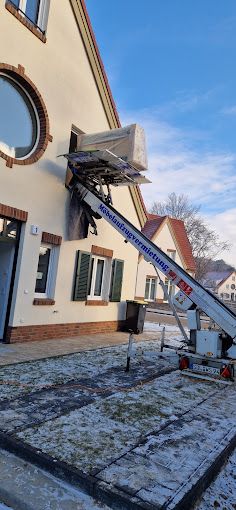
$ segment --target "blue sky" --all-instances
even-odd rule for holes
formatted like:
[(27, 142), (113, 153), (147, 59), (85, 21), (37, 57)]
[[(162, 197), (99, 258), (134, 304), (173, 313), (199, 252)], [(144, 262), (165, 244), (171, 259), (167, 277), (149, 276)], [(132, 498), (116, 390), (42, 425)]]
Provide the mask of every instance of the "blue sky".
[(145, 128), (148, 148), (149, 166), (149, 177), (154, 185), (142, 186), (142, 192), (148, 208), (155, 201), (164, 200), (170, 192), (185, 193), (195, 204), (201, 204), (201, 213), (209, 224), (216, 229), (223, 239), (232, 241), (231, 251), (223, 255), (225, 259), (236, 265), (236, 230), (234, 225), (236, 217), (236, 148), (235, 144), (236, 122), (236, 68), (235, 64), (236, 46), (236, 0), (215, 1), (208, 0), (193, 2), (186, 0), (122, 0), (118, 2), (105, 0), (87, 0), (86, 3), (122, 124), (138, 122)]

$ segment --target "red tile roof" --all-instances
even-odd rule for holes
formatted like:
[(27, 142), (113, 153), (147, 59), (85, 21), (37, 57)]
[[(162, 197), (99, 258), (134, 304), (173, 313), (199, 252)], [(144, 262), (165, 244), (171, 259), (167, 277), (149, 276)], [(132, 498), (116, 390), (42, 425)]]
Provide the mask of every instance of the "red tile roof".
[(192, 249), (192, 248), (189, 241), (183, 221), (173, 218), (169, 218), (177, 244), (178, 245), (185, 263), (186, 269), (193, 271), (196, 271), (196, 264), (193, 256)]
[(179, 249), (181, 256), (184, 261), (185, 268), (192, 271), (196, 271), (196, 265), (193, 257), (192, 250), (190, 243), (188, 239), (184, 224), (182, 220), (177, 219), (166, 216), (162, 216), (151, 214), (148, 215), (149, 218), (141, 231), (151, 240), (158, 231), (160, 227), (167, 218), (174, 238)]
[(147, 221), (142, 229), (142, 233), (149, 239), (151, 240), (152, 239), (154, 235), (160, 227), (163, 222), (165, 221), (166, 217), (166, 216), (160, 217), (162, 216), (148, 214), (149, 219)]

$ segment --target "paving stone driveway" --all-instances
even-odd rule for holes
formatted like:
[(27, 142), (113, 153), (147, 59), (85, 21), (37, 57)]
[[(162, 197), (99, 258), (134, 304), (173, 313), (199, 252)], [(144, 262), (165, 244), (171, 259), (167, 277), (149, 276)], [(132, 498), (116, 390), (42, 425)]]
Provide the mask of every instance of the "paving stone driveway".
[[(10, 395), (0, 401), (0, 430), (13, 440), (20, 440), (21, 444), (47, 456), (49, 460), (62, 462), (64, 471), (74, 469), (88, 477), (93, 493), (100, 496), (114, 508), (131, 509), (191, 509), (196, 493), (205, 488), (211, 475), (211, 468), (232, 446), (236, 436), (236, 413), (235, 388), (183, 377), (177, 369), (175, 355), (156, 353), (156, 345), (149, 344), (151, 355), (149, 359), (137, 358), (129, 374), (124, 371), (123, 357), (119, 357), (123, 347), (103, 349), (104, 361), (102, 367), (99, 359), (102, 350), (89, 352), (90, 368), (84, 352), (50, 360), (50, 371), (57, 370), (58, 363), (65, 368), (65, 380), (56, 385), (52, 372), (44, 387), (40, 388), (38, 382), (29, 390), (30, 373), (35, 380), (43, 372), (46, 361), (18, 364), (18, 381), (20, 385), (14, 398)], [(6, 385), (6, 372), (3, 367), (0, 372)], [(110, 363), (109, 358), (117, 352), (116, 362)], [(78, 379), (78, 363), (80, 367), (80, 376)], [(77, 367), (73, 374), (73, 366)]]

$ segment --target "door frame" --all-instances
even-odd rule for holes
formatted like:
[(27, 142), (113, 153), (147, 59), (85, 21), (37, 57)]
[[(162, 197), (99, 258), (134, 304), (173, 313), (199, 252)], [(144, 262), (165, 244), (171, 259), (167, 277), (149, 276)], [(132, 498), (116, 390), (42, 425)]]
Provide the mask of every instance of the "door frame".
[[(3, 337), (4, 338), (0, 339), (0, 343), (8, 343), (7, 336), (7, 331), (8, 329), (11, 310), (12, 304), (13, 292), (15, 280), (16, 270), (18, 258), (19, 248), (20, 238), (21, 232), (22, 222), (16, 220), (14, 221), (17, 221), (17, 231), (16, 238), (14, 242), (15, 246), (15, 250), (14, 255), (12, 268), (11, 275), (10, 284), (7, 302), (7, 307), (5, 319), (5, 323), (3, 333)], [(1, 214), (1, 218), (7, 219), (8, 220), (13, 219), (2, 215)]]

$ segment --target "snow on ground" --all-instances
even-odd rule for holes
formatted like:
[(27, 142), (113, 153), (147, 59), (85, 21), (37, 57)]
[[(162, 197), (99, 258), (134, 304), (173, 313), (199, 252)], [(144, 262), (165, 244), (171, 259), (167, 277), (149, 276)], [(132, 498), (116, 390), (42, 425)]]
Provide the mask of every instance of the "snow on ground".
[[(180, 330), (177, 325), (178, 324), (173, 325), (157, 323), (147, 322), (145, 322), (144, 327), (144, 332), (147, 333), (152, 332), (152, 333), (156, 332), (160, 335), (159, 339), (160, 338), (163, 331), (163, 328), (165, 328), (164, 335), (164, 344), (166, 345), (170, 345), (176, 348), (179, 348), (186, 344), (182, 334), (181, 335)], [(189, 338), (189, 333), (188, 329), (184, 328), (187, 335)]]
[[(43, 423), (30, 423), (26, 421), (21, 430), (15, 431), (16, 436), (26, 443), (87, 473), (98, 474), (102, 480), (112, 484), (113, 476), (122, 488), (133, 483), (135, 488), (146, 501), (154, 502), (163, 496), (163, 502), (172, 495), (173, 487), (181, 483), (178, 473), (178, 464), (180, 456), (185, 453), (184, 443), (190, 454), (190, 460), (182, 459), (183, 467), (190, 477), (194, 462), (199, 465), (214, 449), (234, 426), (233, 415), (235, 408), (235, 401), (232, 387), (226, 387), (217, 383), (182, 376), (177, 370), (152, 380), (134, 379), (133, 388), (126, 385), (124, 369), (126, 365), (127, 344), (14, 365), (14, 373), (11, 365), (0, 369), (1, 399), (14, 399), (25, 394), (30, 394), (39, 389), (48, 388), (84, 379), (84, 390), (75, 387), (74, 393), (83, 391), (94, 396), (95, 386), (88, 388), (95, 382), (98, 390), (108, 389), (111, 394), (107, 395), (98, 392), (96, 397), (74, 410), (65, 409), (55, 417), (47, 416)], [(160, 339), (163, 326), (151, 323), (145, 323), (145, 332), (157, 332), (157, 339), (148, 341), (140, 341), (138, 336), (135, 340), (136, 352), (131, 361), (131, 373), (145, 374), (142, 367), (153, 367), (157, 370), (177, 368), (177, 357), (174, 351), (167, 350), (160, 354)], [(235, 490), (235, 476), (233, 472), (236, 466), (236, 461), (233, 456), (220, 475), (205, 494), (197, 510), (219, 509), (224, 510), (236, 510), (233, 494)], [(177, 326), (166, 325), (166, 342), (180, 348), (183, 341)], [(2, 415), (8, 411), (3, 402)], [(147, 484), (146, 489), (142, 489), (144, 478)], [(167, 475), (174, 465), (173, 472)], [(90, 506), (85, 506), (86, 510), (90, 510)], [(17, 400), (12, 404), (17, 407)], [(224, 493), (228, 499), (224, 501)], [(138, 459), (136, 466), (134, 459)]]
[[(144, 327), (144, 332), (151, 331), (153, 331), (162, 332), (163, 328), (164, 326), (167, 333), (171, 332), (171, 333), (175, 332), (180, 333), (180, 331), (177, 325), (173, 325), (157, 323), (149, 322), (145, 322)], [(186, 331), (187, 333), (187, 328)], [(182, 336), (181, 337), (182, 339)]]
[[(94, 378), (96, 375), (101, 374), (112, 368), (121, 367), (126, 367), (127, 351), (127, 345), (117, 345), (119, 346), (109, 347), (66, 355), (58, 357), (23, 363), (15, 364), (13, 370), (12, 366), (8, 366), (0, 367), (0, 402), (6, 398), (13, 399), (22, 394), (29, 393), (44, 388), (62, 384), (82, 378)], [(160, 339), (157, 340), (140, 342), (135, 340), (135, 359), (131, 362), (135, 365), (142, 363), (143, 358), (151, 353), (152, 360), (158, 359), (160, 347)]]
[(140, 385), (135, 388), (121, 392), (117, 391), (112, 395), (61, 416), (56, 419), (48, 421), (42, 425), (31, 426), (17, 434), (19, 438), (37, 448), (51, 455), (67, 462), (86, 472), (96, 469), (100, 469), (113, 459), (122, 455), (136, 445), (142, 436), (158, 429), (169, 421), (176, 421), (178, 417), (201, 402), (218, 388), (218, 384), (197, 381), (182, 377), (179, 372), (174, 372), (146, 384)]
[[(51, 474), (39, 468), (15, 455), (0, 449), (0, 476), (2, 488), (4, 492), (4, 499), (7, 501), (16, 501), (16, 504), (12, 503), (14, 510), (22, 509), (39, 510), (110, 510), (107, 506), (98, 502), (77, 488), (55, 477)], [(12, 510), (12, 509), (0, 503), (0, 510)]]
[(195, 508), (195, 510), (207, 510), (211, 509), (220, 510), (236, 510), (236, 449), (228, 460), (225, 466), (221, 471), (213, 483), (209, 487), (204, 494), (201, 500)]

